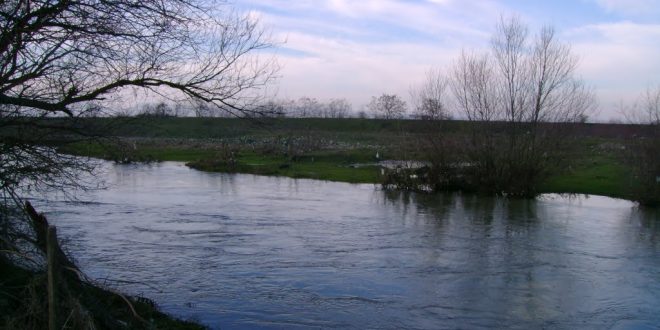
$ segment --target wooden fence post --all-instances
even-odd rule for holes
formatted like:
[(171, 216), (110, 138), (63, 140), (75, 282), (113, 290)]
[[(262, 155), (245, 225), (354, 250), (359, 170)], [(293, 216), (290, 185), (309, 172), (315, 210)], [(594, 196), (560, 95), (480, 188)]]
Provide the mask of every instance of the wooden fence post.
[(48, 226), (47, 235), (47, 263), (48, 307), (48, 312), (49, 330), (55, 330), (59, 329), (59, 326), (57, 318), (58, 307), (57, 296), (57, 280), (58, 282), (57, 256), (58, 246), (56, 230), (55, 226)]

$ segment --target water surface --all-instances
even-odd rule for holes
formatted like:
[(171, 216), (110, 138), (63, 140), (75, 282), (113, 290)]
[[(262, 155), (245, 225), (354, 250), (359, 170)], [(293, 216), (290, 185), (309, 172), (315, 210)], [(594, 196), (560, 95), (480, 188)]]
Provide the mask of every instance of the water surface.
[(73, 202), (55, 198), (35, 203), (57, 226), (69, 249), (87, 275), (102, 281), (109, 279), (119, 290), (152, 298), (167, 312), (183, 318), (191, 318), (215, 328), (406, 328), (423, 329), (464, 328), (652, 329), (660, 326), (660, 220), (657, 212), (639, 210), (630, 202), (601, 197), (581, 198), (544, 197), (537, 201), (509, 200), (455, 194), (434, 196), (382, 191), (373, 185), (358, 185), (299, 179), (206, 173), (188, 169), (180, 163), (168, 162), (156, 165), (105, 165), (108, 189), (90, 193)]

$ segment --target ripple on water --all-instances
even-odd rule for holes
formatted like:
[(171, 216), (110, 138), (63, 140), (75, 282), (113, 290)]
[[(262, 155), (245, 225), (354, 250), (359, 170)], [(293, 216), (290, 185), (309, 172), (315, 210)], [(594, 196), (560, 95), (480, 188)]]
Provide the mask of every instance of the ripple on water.
[[(637, 209), (629, 202), (599, 197), (567, 198), (549, 194), (534, 202), (462, 195), (420, 195), (377, 190), (374, 186), (268, 177), (203, 173), (169, 162), (148, 167), (107, 165), (108, 190), (90, 192), (82, 202), (35, 200), (35, 204), (57, 224), (73, 255), (91, 277), (124, 280), (115, 284), (122, 290), (151, 297), (167, 312), (186, 318), (195, 318), (214, 328), (415, 328), (419, 329), (464, 328), (652, 329), (660, 323), (660, 219), (657, 212)], [(147, 286), (131, 282), (136, 279), (151, 285)]]

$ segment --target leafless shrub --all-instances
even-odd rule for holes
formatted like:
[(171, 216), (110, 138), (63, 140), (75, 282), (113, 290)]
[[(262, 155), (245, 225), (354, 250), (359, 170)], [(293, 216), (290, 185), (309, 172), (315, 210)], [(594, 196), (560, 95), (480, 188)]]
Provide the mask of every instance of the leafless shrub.
[(634, 177), (632, 191), (634, 199), (645, 205), (660, 205), (660, 86), (653, 88), (648, 88), (646, 92), (641, 96), (639, 100), (628, 109), (628, 118), (643, 127), (643, 134), (633, 137), (629, 143), (629, 153), (627, 159), (633, 171)]

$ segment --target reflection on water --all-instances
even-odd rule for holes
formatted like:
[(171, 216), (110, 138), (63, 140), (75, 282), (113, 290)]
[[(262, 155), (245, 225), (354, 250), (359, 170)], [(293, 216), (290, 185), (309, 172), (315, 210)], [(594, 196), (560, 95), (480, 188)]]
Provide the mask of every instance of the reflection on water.
[(151, 166), (107, 166), (109, 188), (83, 197), (93, 203), (50, 201), (37, 203), (60, 228), (68, 246), (85, 271), (94, 278), (147, 282), (159, 289), (128, 283), (117, 284), (122, 290), (154, 298), (168, 312), (186, 318), (194, 318), (215, 328), (271, 327), (276, 328), (488, 328), (591, 328), (642, 329), (660, 326), (660, 222), (658, 212), (639, 209), (629, 202), (599, 197), (567, 198), (549, 195), (536, 201), (512, 200), (464, 195), (426, 195), (378, 190), (373, 186), (245, 175), (210, 174), (191, 170), (175, 162)]

